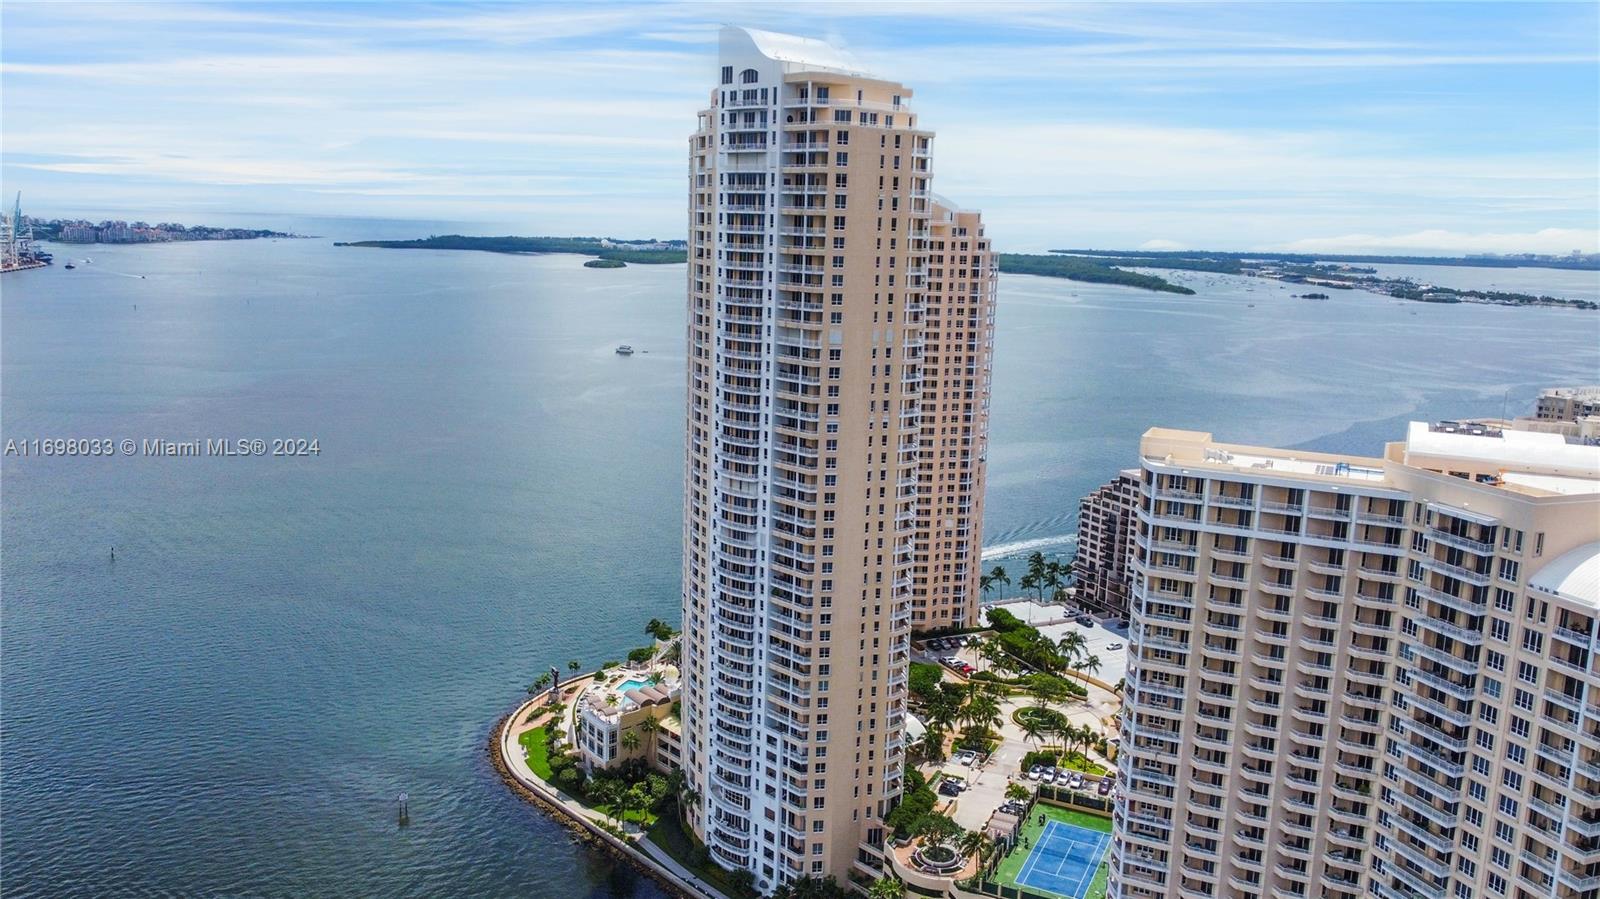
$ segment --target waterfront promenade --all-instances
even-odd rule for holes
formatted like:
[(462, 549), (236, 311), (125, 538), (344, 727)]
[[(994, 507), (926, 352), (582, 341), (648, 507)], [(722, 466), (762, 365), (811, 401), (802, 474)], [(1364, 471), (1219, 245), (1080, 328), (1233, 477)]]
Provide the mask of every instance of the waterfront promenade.
[[(703, 899), (729, 899), (725, 895), (681, 865), (648, 838), (634, 823), (622, 822), (623, 837), (618, 837), (611, 829), (604, 815), (585, 806), (575, 798), (538, 776), (527, 763), (520, 739), (523, 733), (547, 723), (550, 715), (539, 713), (550, 698), (547, 690), (532, 697), (509, 715), (496, 727), (490, 749), (498, 770), (519, 793), (561, 819), (587, 837), (615, 852), (650, 876), (670, 892), (682, 896)], [(561, 685), (559, 728), (570, 739), (577, 701), (593, 682), (593, 676), (589, 675)]]

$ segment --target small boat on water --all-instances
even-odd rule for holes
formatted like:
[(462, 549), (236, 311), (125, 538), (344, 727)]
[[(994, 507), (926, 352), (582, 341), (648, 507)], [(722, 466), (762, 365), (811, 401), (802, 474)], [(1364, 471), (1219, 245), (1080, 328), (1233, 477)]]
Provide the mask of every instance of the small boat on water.
[(65, 270), (72, 270), (77, 267), (71, 262), (69, 262), (64, 265)]
[(617, 347), (615, 351), (618, 355), (628, 356), (634, 354), (634, 349), (629, 345), (624, 344)]

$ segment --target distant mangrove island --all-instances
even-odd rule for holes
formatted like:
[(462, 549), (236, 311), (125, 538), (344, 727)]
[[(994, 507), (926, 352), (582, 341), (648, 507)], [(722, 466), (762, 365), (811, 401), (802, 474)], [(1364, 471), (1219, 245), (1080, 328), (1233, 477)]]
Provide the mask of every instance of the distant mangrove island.
[[(1188, 251), (1149, 251), (1051, 250), (1051, 259), (1068, 260), (1072, 266), (1091, 264), (1246, 276), (1341, 290), (1363, 290), (1404, 300), (1434, 303), (1477, 303), (1512, 306), (1548, 306), (1589, 310), (1600, 309), (1596, 301), (1493, 290), (1454, 288), (1419, 282), (1409, 277), (1380, 277), (1375, 270), (1358, 263), (1508, 267), (1532, 266), (1587, 270), (1600, 268), (1600, 260), (1585, 256), (1549, 257), (1566, 264), (1559, 265), (1531, 259), (1544, 257), (1412, 257), (1390, 256), (1309, 256), (1301, 254)], [(1322, 294), (1306, 294), (1306, 298), (1327, 298)]]
[(1576, 252), (1565, 256), (1541, 254), (1487, 255), (1447, 257), (1393, 255), (1357, 255), (1191, 250), (1143, 251), (1076, 249), (1052, 249), (1050, 253), (1092, 258), (1135, 257), (1145, 260), (1162, 259), (1181, 261), (1205, 260), (1219, 264), (1267, 261), (1271, 262), (1309, 264), (1320, 262), (1454, 266), (1505, 268), (1528, 267), (1585, 270), (1600, 270), (1600, 254), (1584, 254)]
[[(1191, 296), (1196, 290), (1136, 269), (1153, 269), (1257, 277), (1340, 290), (1360, 289), (1408, 300), (1436, 303), (1471, 302), (1521, 306), (1535, 305), (1590, 309), (1600, 308), (1593, 301), (1497, 291), (1458, 289), (1418, 283), (1410, 279), (1379, 277), (1374, 269), (1359, 267), (1356, 263), (1412, 264), (1499, 267), (1537, 266), (1574, 269), (1600, 269), (1600, 258), (1585, 256), (1555, 257), (1455, 257), (1355, 256), (1195, 251), (1052, 250), (1047, 254), (997, 254), (998, 268), (1005, 273), (1053, 277), (1088, 283), (1116, 285)], [(670, 264), (687, 262), (687, 242), (590, 237), (437, 235), (419, 239), (340, 242), (336, 246), (408, 249), (467, 250), (513, 254), (572, 254), (596, 257), (583, 265), (592, 268), (619, 268), (629, 264)]]
[(1185, 286), (1174, 284), (1158, 276), (1129, 271), (1116, 266), (1125, 264), (1144, 265), (1143, 261), (1132, 261), (1116, 258), (1089, 258), (1076, 256), (1002, 253), (998, 255), (998, 266), (1001, 272), (1063, 278), (1080, 282), (1119, 285), (1177, 294), (1192, 295), (1195, 291)]
[(515, 254), (546, 254), (559, 253), (595, 256), (600, 260), (620, 264), (593, 267), (618, 267), (622, 264), (669, 264), (686, 262), (687, 254), (685, 241), (628, 240), (594, 237), (524, 237), (512, 236), (480, 237), (457, 235), (444, 235), (412, 240), (375, 240), (351, 242), (336, 242), (336, 246), (406, 249), (467, 250)]

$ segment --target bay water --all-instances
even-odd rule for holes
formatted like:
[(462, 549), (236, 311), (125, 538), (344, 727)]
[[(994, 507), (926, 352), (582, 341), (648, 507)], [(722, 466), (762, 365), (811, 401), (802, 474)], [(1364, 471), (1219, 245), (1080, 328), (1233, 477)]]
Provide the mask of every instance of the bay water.
[[(6, 276), (0, 294), (0, 439), (317, 440), (317, 456), (7, 457), (0, 464), (0, 801), (5, 892), (21, 896), (658, 896), (656, 889), (512, 796), (488, 767), (489, 729), (540, 671), (575, 659), (588, 668), (642, 643), (648, 618), (678, 619), (684, 372), (683, 266), (585, 270), (579, 257), (341, 248), (321, 239), (58, 248), (56, 267)], [(1243, 278), (1177, 273), (1194, 297), (1007, 274), (1000, 279), (985, 541), (992, 559), (1069, 550), (1079, 497), (1136, 460), (1138, 434), (1151, 425), (1209, 430), (1222, 440), (1375, 454), (1412, 419), (1521, 413), (1542, 386), (1600, 381), (1600, 314), (1563, 310), (1407, 303), (1354, 291), (1308, 302), (1288, 287)], [(410, 793), (411, 825), (397, 826), (394, 798)], [(1516, 284), (1516, 271), (1493, 270), (1493, 284)]]

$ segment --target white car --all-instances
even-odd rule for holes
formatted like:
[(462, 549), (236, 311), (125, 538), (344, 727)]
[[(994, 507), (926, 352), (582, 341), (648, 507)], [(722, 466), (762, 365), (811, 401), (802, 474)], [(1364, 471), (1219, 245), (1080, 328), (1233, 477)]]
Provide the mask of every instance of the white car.
[(1120, 642), (1114, 642), (1107, 645), (1106, 650), (1113, 652), (1123, 650), (1125, 645)]

